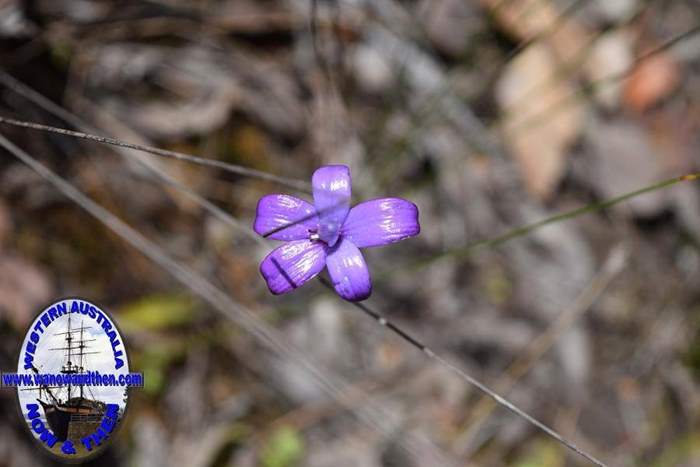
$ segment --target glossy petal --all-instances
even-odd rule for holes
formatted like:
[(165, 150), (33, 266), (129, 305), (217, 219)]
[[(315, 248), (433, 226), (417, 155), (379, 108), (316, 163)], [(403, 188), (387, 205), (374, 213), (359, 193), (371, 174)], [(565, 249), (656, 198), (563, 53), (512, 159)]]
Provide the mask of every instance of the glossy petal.
[(344, 221), (348, 214), (351, 195), (351, 180), (349, 168), (343, 165), (330, 165), (321, 167), (314, 172), (312, 180), (314, 203), (319, 219), (319, 236), (328, 246), (333, 247), (337, 241)]
[(277, 240), (297, 240), (309, 238), (309, 230), (316, 230), (318, 226), (318, 219), (314, 208), (310, 203), (295, 197), (283, 194), (273, 194), (262, 197), (258, 203), (254, 227), (255, 232), (264, 237)]
[(342, 228), (342, 236), (353, 242), (356, 246), (361, 248), (378, 246), (393, 243), (419, 234), (420, 228), (418, 217), (418, 209), (414, 203), (398, 198), (381, 198), (360, 203), (351, 209)]
[(326, 263), (328, 268), (328, 271), (336, 291), (342, 298), (351, 301), (359, 301), (368, 298), (371, 293), (371, 283), (369, 271), (360, 250), (350, 241), (342, 237), (335, 247), (329, 250)]
[(275, 249), (261, 262), (260, 271), (272, 293), (277, 294), (283, 294), (299, 287), (322, 271), (326, 261), (325, 245), (319, 242), (313, 242), (309, 240), (299, 240), (286, 243)]

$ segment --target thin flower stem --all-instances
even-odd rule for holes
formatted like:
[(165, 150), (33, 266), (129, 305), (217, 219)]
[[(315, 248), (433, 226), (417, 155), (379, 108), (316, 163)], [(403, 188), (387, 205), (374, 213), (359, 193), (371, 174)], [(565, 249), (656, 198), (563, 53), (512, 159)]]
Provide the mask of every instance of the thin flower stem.
[[(571, 450), (599, 467), (608, 467), (605, 463), (585, 451), (542, 422), (521, 409), (507, 399), (497, 393), (485, 384), (473, 377), (461, 368), (443, 357), (399, 326), (390, 321), (378, 312), (361, 302), (349, 302), (375, 320), (379, 324), (385, 327), (411, 345), (419, 350), (430, 359), (449, 370), (491, 398), (498, 404), (506, 408), (539, 429)], [(319, 281), (332, 291), (334, 286), (326, 279), (320, 276)]]
[(429, 257), (421, 259), (404, 267), (405, 268), (421, 268), (441, 259), (448, 257), (462, 258), (470, 255), (476, 249), (495, 247), (515, 238), (524, 236), (542, 227), (571, 219), (581, 215), (594, 212), (611, 207), (635, 197), (675, 185), (680, 182), (693, 181), (700, 179), (700, 172), (698, 172), (664, 180), (634, 191), (626, 193), (616, 197), (597, 202), (538, 221), (534, 223), (519, 227), (492, 238), (479, 240), (458, 248), (451, 249)]
[(124, 148), (136, 150), (163, 157), (215, 168), (240, 175), (275, 182), (306, 193), (310, 192), (310, 184), (300, 180), (279, 176), (262, 171), (220, 161), (198, 157), (183, 153), (121, 141), (113, 138), (106, 137), (30, 122), (0, 116), (0, 123), (8, 125), (69, 136)]

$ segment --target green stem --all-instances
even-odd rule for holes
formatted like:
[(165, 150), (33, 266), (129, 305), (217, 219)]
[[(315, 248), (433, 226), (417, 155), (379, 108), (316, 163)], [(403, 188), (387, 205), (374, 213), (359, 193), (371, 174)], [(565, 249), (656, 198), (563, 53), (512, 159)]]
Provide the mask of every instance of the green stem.
[(444, 251), (436, 255), (418, 260), (406, 268), (421, 268), (445, 257), (454, 257), (461, 258), (470, 255), (474, 250), (484, 247), (495, 247), (512, 239), (526, 235), (535, 230), (545, 226), (577, 217), (584, 214), (598, 211), (615, 205), (640, 195), (672, 186), (680, 182), (698, 180), (700, 176), (700, 172), (664, 180), (631, 192), (609, 199), (594, 203), (541, 220), (534, 223), (519, 227), (493, 238), (480, 240), (470, 243), (465, 246)]

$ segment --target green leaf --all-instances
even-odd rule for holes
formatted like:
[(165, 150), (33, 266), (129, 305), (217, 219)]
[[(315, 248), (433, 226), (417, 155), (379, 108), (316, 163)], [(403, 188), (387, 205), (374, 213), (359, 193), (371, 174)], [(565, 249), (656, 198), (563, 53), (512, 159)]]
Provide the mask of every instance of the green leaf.
[(298, 431), (290, 427), (281, 427), (274, 432), (270, 437), (261, 454), (261, 465), (264, 467), (292, 467), (298, 465), (304, 453), (304, 446), (303, 439)]
[(196, 314), (192, 299), (186, 296), (174, 295), (152, 295), (126, 305), (117, 316), (118, 324), (127, 332), (143, 330), (157, 330), (185, 325), (192, 322)]

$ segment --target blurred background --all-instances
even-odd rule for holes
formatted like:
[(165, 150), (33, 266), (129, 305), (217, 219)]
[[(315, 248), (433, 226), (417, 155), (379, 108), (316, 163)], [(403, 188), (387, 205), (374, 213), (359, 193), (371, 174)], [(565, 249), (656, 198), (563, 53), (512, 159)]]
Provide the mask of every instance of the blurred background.
[[(24, 1), (0, 0), (0, 115), (169, 149), (306, 181), (318, 165), (343, 162), (352, 168), (354, 201), (383, 196), (403, 196), (419, 205), (422, 229), (420, 237), (366, 253), (375, 286), (369, 305), (612, 466), (700, 466), (700, 289), (700, 197), (698, 183), (682, 182), (500, 242), (498, 237), (518, 227), (700, 169), (700, 3), (696, 0), (228, 0)], [(111, 466), (269, 467), (489, 466), (550, 467), (591, 465), (511, 413), (493, 406), (481, 394), (314, 281), (288, 296), (272, 297), (258, 273), (258, 261), (273, 247), (254, 240), (249, 227), (262, 194), (294, 191), (277, 183), (34, 130), (0, 125), (0, 133), (223, 291), (281, 343), (293, 345), (299, 352), (272, 351), (233, 314), (217, 309), (105, 227), (6, 151), (0, 149), (0, 368), (13, 369), (26, 328), (43, 306), (61, 296), (83, 296), (111, 312), (128, 342), (132, 369), (145, 373), (146, 387), (131, 394), (129, 413), (112, 447), (95, 464)], [(22, 427), (13, 391), (0, 391), (0, 466), (50, 465)], [(299, 365), (303, 357), (321, 368), (320, 380)], [(213, 214), (192, 191), (234, 218)], [(330, 380), (339, 391), (323, 391)]]

